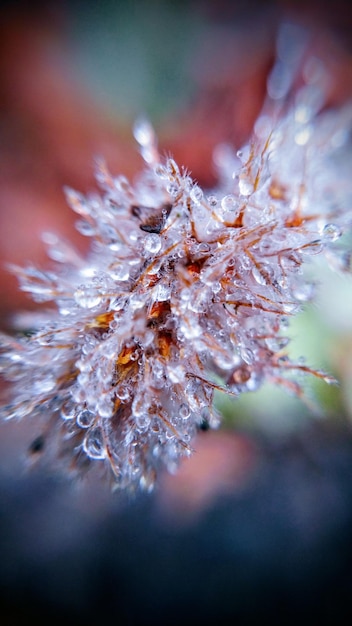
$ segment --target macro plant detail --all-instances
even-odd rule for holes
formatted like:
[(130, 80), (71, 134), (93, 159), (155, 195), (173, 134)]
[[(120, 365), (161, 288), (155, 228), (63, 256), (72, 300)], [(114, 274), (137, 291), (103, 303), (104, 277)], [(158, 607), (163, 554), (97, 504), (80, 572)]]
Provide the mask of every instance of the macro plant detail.
[(174, 472), (181, 457), (189, 455), (197, 428), (218, 427), (221, 418), (213, 404), (215, 389), (235, 396), (258, 389), (264, 381), (273, 381), (299, 396), (303, 394), (299, 374), (311, 374), (333, 383), (333, 377), (289, 359), (287, 329), (291, 317), (314, 296), (315, 284), (306, 278), (303, 269), (312, 256), (324, 253), (337, 270), (349, 270), (349, 252), (334, 244), (350, 226), (351, 185), (348, 176), (348, 127), (352, 118), (349, 106), (336, 111), (323, 110), (322, 88), (311, 77), (291, 94), (275, 92), (275, 67), (268, 84), (270, 99), (256, 123), (251, 141), (238, 152), (220, 145), (214, 155), (219, 181), (216, 189), (205, 191), (171, 158), (161, 158), (152, 126), (144, 119), (136, 123), (135, 133), (146, 167), (133, 185), (123, 176), (112, 177), (103, 162), (97, 163), (96, 178), (102, 192), (86, 196), (66, 188), (67, 201), (79, 218), (77, 230), (92, 240), (91, 252), (86, 260), (52, 232), (42, 235), (55, 268), (45, 271), (34, 268), (13, 268), (23, 289), (37, 302), (52, 302), (56, 307), (33, 316), (33, 330), (15, 337), (1, 336), (0, 372), (11, 384), (12, 401), (1, 410), (5, 419), (29, 418), (41, 425), (42, 435), (33, 441), (32, 452), (79, 473), (96, 460), (106, 464), (118, 486), (152, 488), (160, 465)]

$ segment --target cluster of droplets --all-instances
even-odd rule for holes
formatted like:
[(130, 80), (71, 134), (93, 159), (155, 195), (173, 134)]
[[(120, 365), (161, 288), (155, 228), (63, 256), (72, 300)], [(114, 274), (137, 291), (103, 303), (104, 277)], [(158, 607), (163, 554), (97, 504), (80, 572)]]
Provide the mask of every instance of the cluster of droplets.
[[(336, 242), (350, 225), (351, 184), (341, 173), (341, 164), (348, 154), (348, 135), (345, 130), (352, 117), (350, 109), (317, 114), (314, 84), (302, 86), (292, 106), (269, 115), (267, 107), (257, 122), (251, 142), (236, 153), (221, 145), (213, 156), (219, 171), (219, 187), (205, 192), (172, 158), (160, 159), (153, 130), (145, 119), (136, 124), (135, 135), (147, 166), (133, 187), (124, 176), (112, 177), (103, 162), (97, 164), (97, 180), (102, 192), (86, 196), (67, 188), (67, 202), (79, 217), (77, 230), (94, 241), (87, 260), (52, 233), (42, 235), (56, 269), (45, 272), (32, 268), (14, 268), (22, 288), (38, 302), (55, 302), (57, 310), (37, 319), (39, 328), (16, 338), (1, 337), (0, 371), (13, 385), (13, 399), (2, 410), (5, 419), (31, 416), (41, 435), (31, 450), (80, 472), (94, 460), (104, 461), (121, 487), (137, 485), (150, 489), (161, 464), (174, 471), (181, 457), (190, 454), (196, 429), (219, 425), (219, 416), (212, 403), (215, 389), (234, 395), (257, 389), (268, 379), (298, 394), (302, 393), (296, 374), (312, 373), (332, 383), (324, 373), (313, 371), (302, 362), (291, 362), (286, 352), (288, 319), (314, 296), (315, 284), (306, 280), (302, 268), (310, 258), (324, 251), (337, 269), (346, 269), (348, 254), (341, 246), (334, 252)], [(277, 89), (278, 78), (271, 79)]]

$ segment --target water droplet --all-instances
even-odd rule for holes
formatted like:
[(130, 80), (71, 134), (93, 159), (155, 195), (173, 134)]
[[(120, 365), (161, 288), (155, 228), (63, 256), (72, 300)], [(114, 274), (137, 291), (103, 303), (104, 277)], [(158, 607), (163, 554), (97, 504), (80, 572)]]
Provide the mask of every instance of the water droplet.
[(130, 192), (131, 188), (130, 184), (127, 178), (123, 174), (118, 176), (114, 178), (114, 183), (117, 190), (126, 193)]
[(148, 413), (145, 412), (140, 415), (136, 416), (135, 414), (135, 422), (138, 429), (142, 431), (146, 430), (150, 427), (151, 419)]
[(61, 408), (61, 415), (62, 419), (66, 420), (70, 420), (74, 418), (76, 414), (77, 406), (71, 399), (67, 399), (64, 403)]
[(185, 375), (185, 370), (182, 365), (177, 365), (179, 366), (168, 366), (168, 378), (172, 383), (177, 384), (184, 383)]
[(167, 170), (163, 165), (159, 164), (155, 167), (154, 171), (157, 176), (163, 180), (165, 180), (169, 179), (169, 174)]
[(174, 159), (170, 158), (168, 158), (166, 163), (166, 167), (169, 173), (173, 176), (179, 176), (180, 173), (179, 168), (177, 164)]
[(191, 413), (189, 405), (185, 403), (182, 403), (179, 408), (179, 413), (180, 417), (184, 420), (186, 420), (190, 417)]
[(127, 300), (123, 297), (118, 296), (118, 297), (112, 299), (109, 306), (110, 310), (115, 311), (122, 311), (125, 307), (126, 301)]
[(105, 459), (106, 453), (102, 431), (100, 427), (96, 427), (88, 431), (83, 443), (84, 450), (89, 457), (93, 459)]
[(323, 245), (321, 241), (322, 240), (315, 240), (311, 242), (310, 242), (299, 249), (299, 252), (302, 254), (313, 256), (321, 253), (323, 249)]
[(223, 370), (230, 370), (234, 367), (240, 365), (240, 359), (237, 353), (234, 353), (230, 351), (227, 353), (220, 353), (214, 356), (214, 361), (217, 366), (218, 367)]
[(169, 300), (171, 296), (171, 288), (169, 285), (159, 284), (156, 288), (156, 300), (160, 302)]
[(211, 207), (215, 207), (217, 205), (218, 201), (217, 197), (213, 195), (209, 195), (207, 199), (209, 204)]
[(289, 342), (289, 338), (285, 337), (271, 337), (266, 339), (266, 344), (270, 351), (277, 352), (281, 350), (286, 347)]
[(245, 146), (244, 146), (236, 152), (236, 155), (239, 160), (243, 163), (245, 163), (248, 161), (250, 154), (250, 147), (251, 146), (247, 145)]
[(252, 373), (250, 377), (246, 383), (246, 389), (249, 391), (256, 391), (260, 388), (261, 384), (261, 378), (253, 373)]
[(248, 196), (252, 194), (254, 189), (252, 182), (246, 177), (242, 177), (240, 174), (239, 183), (238, 182), (240, 194), (243, 196)]
[(295, 143), (300, 146), (303, 146), (307, 144), (311, 136), (311, 130), (309, 126), (304, 126), (304, 127), (296, 132), (295, 137)]
[(129, 272), (129, 268), (126, 264), (122, 264), (112, 268), (110, 272), (111, 278), (114, 280), (123, 282), (128, 280), (130, 276)]
[(196, 250), (200, 253), (202, 254), (206, 254), (206, 253), (210, 252), (211, 248), (209, 244), (203, 242), (199, 244)]
[(342, 234), (342, 232), (341, 228), (337, 225), (332, 223), (329, 223), (324, 226), (322, 233), (323, 239), (325, 241), (333, 242), (340, 238)]
[(172, 197), (176, 197), (178, 195), (179, 191), (179, 186), (175, 183), (170, 183), (167, 187), (167, 191)]
[(314, 297), (315, 291), (315, 285), (312, 283), (305, 283), (295, 287), (293, 290), (293, 297), (302, 302), (306, 302), (310, 301)]
[(237, 207), (237, 200), (235, 196), (231, 194), (228, 194), (222, 198), (221, 203), (222, 210), (225, 212), (230, 211), (234, 211)]
[(252, 274), (257, 283), (261, 285), (267, 285), (271, 283), (272, 275), (273, 275), (273, 271), (271, 267), (266, 265), (262, 265), (261, 267), (254, 266), (252, 269)]
[(200, 326), (196, 322), (192, 321), (192, 322), (188, 319), (186, 320), (182, 320), (181, 324), (180, 325), (180, 331), (186, 340), (187, 339), (194, 339), (201, 336), (202, 334), (202, 330)]
[(159, 235), (155, 234), (149, 234), (145, 237), (144, 242), (144, 246), (146, 251), (152, 254), (156, 254), (160, 251), (161, 247), (161, 239)]
[(150, 493), (153, 489), (155, 484), (156, 476), (154, 471), (149, 471), (149, 472), (143, 475), (140, 479), (140, 485), (141, 489), (142, 489), (148, 493)]
[(194, 185), (192, 189), (191, 188), (190, 196), (193, 202), (194, 202), (197, 204), (198, 204), (202, 201), (203, 197), (203, 192), (201, 188), (197, 185)]
[(143, 308), (143, 307), (145, 303), (143, 298), (140, 294), (136, 293), (134, 293), (130, 298), (130, 308), (134, 311)]
[(318, 373), (322, 375), (323, 377), (324, 382), (330, 385), (334, 385), (338, 384), (338, 383), (337, 379), (333, 376), (325, 373), (326, 372), (322, 372), (318, 371)]
[(122, 402), (127, 402), (130, 398), (130, 392), (128, 388), (124, 386), (121, 386), (116, 393), (116, 395), (121, 401)]
[(80, 307), (89, 309), (95, 307), (100, 303), (101, 299), (101, 295), (96, 288), (82, 285), (78, 288), (74, 294), (74, 298), (76, 302)]
[(84, 216), (88, 216), (91, 212), (92, 208), (90, 204), (85, 197), (85, 196), (74, 190), (66, 186), (65, 185), (64, 191), (68, 205), (78, 214)]
[(241, 267), (242, 265), (243, 270), (247, 271), (251, 268), (252, 264), (250, 257), (246, 255), (242, 255), (239, 259), (240, 261)]
[(280, 319), (280, 324), (282, 329), (287, 329), (289, 326), (289, 318), (285, 316), (282, 316)]
[(297, 303), (293, 302), (283, 302), (282, 305), (282, 309), (284, 313), (289, 314), (293, 314), (297, 313), (300, 309), (300, 307)]
[(93, 425), (95, 418), (95, 414), (91, 411), (86, 409), (79, 412), (76, 419), (78, 425), (82, 428), (88, 428)]
[(222, 226), (222, 225), (219, 221), (211, 219), (210, 219), (206, 226), (206, 227), (205, 231), (207, 235), (214, 235)]
[(254, 359), (254, 355), (252, 351), (248, 348), (242, 348), (240, 351), (240, 355), (243, 361), (249, 365), (253, 363)]
[(107, 396), (104, 396), (100, 397), (97, 403), (97, 410), (102, 418), (109, 418), (112, 416), (113, 410), (113, 403), (110, 396), (106, 397)]
[(151, 124), (148, 119), (143, 118), (139, 118), (136, 122), (133, 129), (133, 133), (136, 140), (140, 146), (145, 147), (150, 145), (154, 142), (155, 138), (154, 132), (153, 128)]
[(163, 388), (165, 384), (165, 381), (164, 376), (165, 372), (163, 364), (158, 361), (155, 361), (153, 365), (152, 375), (153, 385), (155, 387), (159, 389)]

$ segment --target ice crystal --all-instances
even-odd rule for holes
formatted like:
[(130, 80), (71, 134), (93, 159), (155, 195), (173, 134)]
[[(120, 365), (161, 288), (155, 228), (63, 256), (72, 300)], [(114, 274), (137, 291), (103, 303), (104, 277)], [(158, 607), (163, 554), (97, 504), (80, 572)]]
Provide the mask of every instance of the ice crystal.
[[(36, 302), (54, 302), (57, 308), (41, 320), (39, 329), (16, 338), (2, 337), (1, 372), (12, 384), (13, 400), (2, 410), (6, 419), (30, 417), (42, 425), (42, 452), (58, 462), (65, 461), (79, 472), (97, 459), (110, 467), (118, 485), (151, 487), (161, 464), (173, 472), (182, 456), (190, 454), (195, 431), (205, 424), (216, 428), (220, 418), (212, 403), (215, 388), (235, 396), (258, 388), (269, 379), (298, 394), (302, 393), (294, 374), (312, 372), (308, 366), (290, 360), (285, 351), (289, 340), (285, 334), (289, 317), (314, 295), (314, 285), (306, 281), (301, 267), (313, 255), (326, 251), (331, 255), (335, 242), (350, 224), (351, 185), (343, 164), (348, 158), (347, 129), (352, 117), (349, 106), (336, 111), (317, 111), (321, 86), (306, 84), (290, 100), (286, 96), (287, 70), (282, 59), (269, 80), (272, 101), (257, 121), (251, 141), (237, 153), (221, 145), (214, 154), (219, 170), (219, 186), (204, 193), (187, 171), (170, 158), (160, 158), (153, 130), (145, 119), (136, 124), (135, 135), (147, 166), (133, 185), (122, 176), (113, 177), (101, 161), (96, 168), (101, 193), (87, 196), (66, 188), (67, 202), (79, 216), (78, 231), (92, 239), (91, 255), (85, 260), (52, 233), (43, 236), (56, 267), (51, 271), (15, 268), (22, 287)], [(313, 372), (331, 383), (325, 373)]]

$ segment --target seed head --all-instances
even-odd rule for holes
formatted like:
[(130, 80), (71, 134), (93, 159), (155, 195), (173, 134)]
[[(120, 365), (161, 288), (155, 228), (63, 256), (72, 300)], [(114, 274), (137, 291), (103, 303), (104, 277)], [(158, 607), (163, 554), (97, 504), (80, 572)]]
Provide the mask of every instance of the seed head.
[(37, 302), (54, 302), (56, 309), (40, 317), (35, 331), (15, 338), (2, 336), (1, 372), (12, 384), (12, 401), (2, 410), (5, 418), (30, 418), (41, 426), (41, 434), (32, 445), (32, 454), (45, 454), (57, 465), (62, 463), (79, 472), (97, 460), (111, 469), (117, 485), (151, 487), (161, 464), (173, 472), (182, 456), (189, 455), (197, 428), (219, 425), (219, 416), (212, 403), (215, 388), (234, 396), (257, 389), (268, 379), (302, 395), (295, 374), (308, 371), (332, 383), (332, 378), (290, 360), (286, 352), (288, 340), (285, 334), (289, 320), (314, 294), (314, 284), (306, 281), (301, 269), (311, 256), (327, 251), (332, 259), (334, 243), (350, 224), (351, 185), (344, 172), (348, 156), (346, 126), (352, 120), (351, 109), (321, 113), (311, 110), (311, 88), (304, 87), (291, 106), (273, 107), (259, 118), (251, 141), (236, 154), (226, 146), (217, 147), (215, 158), (219, 172), (218, 188), (205, 192), (172, 158), (160, 158), (152, 128), (145, 120), (136, 123), (135, 132), (146, 166), (133, 186), (124, 176), (112, 177), (103, 162), (97, 164), (97, 179), (102, 193), (85, 196), (66, 188), (67, 202), (78, 215), (77, 229), (92, 240), (90, 255), (85, 260), (54, 234), (44, 234), (49, 256), (56, 262), (52, 271), (14, 268), (22, 287)]

